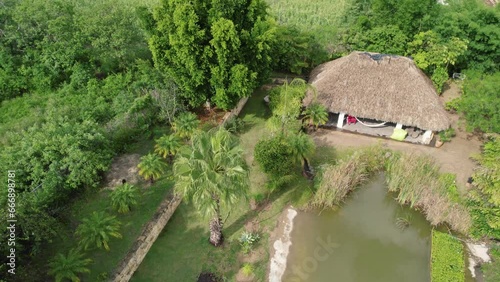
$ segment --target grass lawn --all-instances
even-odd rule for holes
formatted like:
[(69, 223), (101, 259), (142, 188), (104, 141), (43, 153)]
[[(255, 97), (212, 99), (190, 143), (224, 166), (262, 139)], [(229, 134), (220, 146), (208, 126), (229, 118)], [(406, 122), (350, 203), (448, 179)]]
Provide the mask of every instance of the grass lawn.
[[(184, 203), (180, 205), (138, 269), (132, 278), (133, 282), (176, 281), (196, 281), (197, 276), (203, 271), (210, 271), (231, 281), (242, 266), (246, 256), (242, 254), (238, 239), (245, 228), (246, 223), (251, 222), (260, 229), (261, 238), (254, 250), (260, 254), (258, 261), (253, 263), (255, 277), (255, 281), (265, 281), (269, 257), (269, 232), (277, 225), (277, 219), (284, 207), (291, 203), (299, 203), (304, 196), (310, 191), (308, 182), (300, 174), (300, 168), (297, 166), (297, 178), (287, 187), (270, 195), (266, 193), (266, 177), (253, 160), (253, 149), (258, 140), (268, 135), (265, 122), (270, 115), (270, 111), (262, 100), (267, 92), (257, 90), (247, 103), (239, 117), (245, 122), (245, 127), (240, 135), (245, 157), (250, 168), (251, 196), (262, 194), (260, 207), (256, 210), (251, 210), (248, 202), (243, 201), (233, 207), (224, 227), (225, 244), (219, 248), (215, 248), (208, 243), (209, 234), (208, 227), (209, 219), (202, 217), (192, 205)], [(224, 208), (223, 215), (229, 210)]]

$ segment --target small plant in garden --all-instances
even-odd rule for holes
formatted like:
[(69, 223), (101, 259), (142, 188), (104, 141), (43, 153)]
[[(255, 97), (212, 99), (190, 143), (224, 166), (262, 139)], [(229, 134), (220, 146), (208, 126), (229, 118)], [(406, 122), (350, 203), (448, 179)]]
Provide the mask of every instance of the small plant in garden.
[(75, 234), (80, 238), (79, 245), (85, 250), (89, 249), (91, 246), (95, 246), (99, 248), (105, 247), (103, 248), (109, 251), (109, 246), (108, 244), (111, 237), (122, 238), (122, 236), (119, 232), (121, 222), (117, 220), (115, 216), (110, 216), (104, 212), (93, 212), (91, 216), (83, 219), (81, 224), (77, 228)]
[(174, 118), (172, 125), (172, 127), (175, 132), (179, 137), (184, 138), (190, 138), (194, 134), (198, 127), (200, 123), (200, 121), (195, 114), (189, 112), (185, 112)]
[(235, 134), (240, 133), (241, 133), (245, 125), (245, 122), (241, 119), (237, 117), (236, 117), (229, 119), (224, 125), (224, 127), (230, 132)]
[(443, 142), (448, 142), (452, 140), (450, 139), (456, 135), (456, 134), (454, 129), (450, 127), (449, 129), (442, 131), (439, 134), (439, 139)]
[(249, 263), (245, 263), (242, 268), (242, 273), (246, 276), (248, 277), (252, 275), (254, 270), (254, 269), (253, 265)]
[(156, 179), (160, 178), (167, 168), (167, 164), (157, 155), (152, 153), (150, 153), (141, 157), (141, 161), (138, 165), (139, 171), (139, 175), (143, 176), (145, 180), (149, 180), (152, 184)]
[(79, 282), (80, 280), (78, 276), (79, 273), (88, 273), (91, 271), (86, 267), (93, 261), (90, 259), (85, 259), (82, 253), (75, 249), (71, 249), (67, 256), (59, 253), (49, 262), (50, 271), (49, 269), (48, 274), (54, 276), (56, 282), (70, 280), (74, 282)]
[(244, 254), (248, 254), (252, 249), (254, 244), (260, 239), (260, 236), (258, 234), (254, 233), (247, 232), (243, 232), (240, 238), (239, 237), (239, 241), (242, 247), (242, 250)]
[(177, 152), (178, 152), (182, 145), (182, 141), (180, 137), (175, 134), (170, 134), (172, 135), (164, 135), (158, 139), (156, 141), (155, 148), (155, 152), (164, 158), (168, 157), (171, 162), (173, 158)]
[(120, 213), (128, 213), (131, 209), (132, 206), (137, 204), (138, 191), (136, 187), (127, 183), (117, 187), (110, 195), (113, 208), (117, 210)]

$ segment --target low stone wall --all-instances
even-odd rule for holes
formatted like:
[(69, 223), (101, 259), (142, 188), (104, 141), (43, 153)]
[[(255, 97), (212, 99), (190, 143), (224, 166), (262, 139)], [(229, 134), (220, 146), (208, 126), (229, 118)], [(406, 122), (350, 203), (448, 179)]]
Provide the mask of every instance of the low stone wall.
[(143, 229), (140, 236), (137, 239), (134, 244), (130, 249), (125, 257), (114, 272), (110, 281), (117, 282), (126, 282), (130, 280), (132, 276), (139, 266), (155, 241), (171, 217), (181, 201), (180, 197), (176, 195), (171, 195), (163, 201), (156, 212), (153, 217)]
[(243, 108), (247, 102), (249, 98), (250, 97), (245, 97), (240, 100), (234, 109), (233, 109), (229, 112), (225, 114), (222, 120), (221, 125), (223, 125), (229, 120), (234, 117), (238, 116)]

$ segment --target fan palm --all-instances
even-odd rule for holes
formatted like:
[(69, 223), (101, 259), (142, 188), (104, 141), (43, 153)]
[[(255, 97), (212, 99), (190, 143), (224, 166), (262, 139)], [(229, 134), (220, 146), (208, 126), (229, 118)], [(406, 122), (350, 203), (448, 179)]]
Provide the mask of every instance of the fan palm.
[(328, 112), (325, 106), (319, 103), (315, 102), (315, 103), (310, 104), (306, 109), (304, 113), (305, 114), (304, 118), (308, 121), (309, 126), (313, 126), (317, 128), (320, 124), (321, 125), (325, 124), (328, 120)]
[(176, 134), (173, 134), (169, 135), (165, 135), (156, 140), (155, 151), (157, 153), (163, 157), (164, 158), (170, 157), (169, 158), (171, 162), (174, 155), (175, 155), (182, 145), (182, 141), (179, 136), (175, 135)]
[(200, 122), (195, 114), (189, 112), (185, 112), (174, 118), (172, 125), (172, 127), (175, 132), (179, 137), (184, 138), (189, 138), (194, 134), (198, 127), (200, 123)]
[(93, 212), (91, 216), (83, 219), (81, 224), (77, 228), (75, 234), (80, 238), (79, 245), (85, 250), (93, 245), (99, 248), (103, 247), (109, 252), (109, 247), (108, 243), (111, 237), (122, 238), (122, 235), (118, 232), (120, 228), (121, 224), (114, 216), (110, 216), (103, 212)]
[(92, 259), (87, 259), (83, 258), (84, 255), (75, 249), (71, 249), (66, 256), (60, 253), (55, 256), (49, 263), (50, 271), (49, 269), (48, 274), (54, 276), (56, 282), (59, 282), (65, 280), (70, 280), (74, 282), (79, 282), (80, 280), (78, 276), (79, 273), (89, 273), (90, 271), (86, 266), (92, 262)]
[(152, 183), (157, 179), (162, 176), (166, 169), (167, 165), (157, 154), (150, 153), (141, 157), (141, 161), (138, 165), (139, 170), (139, 174), (144, 177), (144, 179), (148, 180)]
[(110, 195), (113, 208), (117, 210), (120, 213), (125, 213), (129, 212), (132, 206), (137, 204), (137, 200), (138, 192), (137, 188), (132, 185), (125, 183), (114, 190)]
[(303, 172), (306, 176), (309, 172), (309, 163), (308, 158), (314, 153), (315, 147), (314, 141), (306, 134), (301, 132), (298, 134), (290, 136), (289, 143), (292, 150), (292, 154), (296, 160), (302, 162)]
[(248, 174), (242, 154), (242, 150), (237, 139), (224, 128), (213, 129), (208, 132), (200, 132), (193, 137), (192, 146), (179, 154), (174, 164), (174, 175), (176, 179), (176, 191), (194, 204), (202, 214), (212, 217), (209, 225), (210, 229), (210, 243), (215, 246), (221, 246), (223, 239), (221, 213), (221, 206), (229, 207), (248, 194)]

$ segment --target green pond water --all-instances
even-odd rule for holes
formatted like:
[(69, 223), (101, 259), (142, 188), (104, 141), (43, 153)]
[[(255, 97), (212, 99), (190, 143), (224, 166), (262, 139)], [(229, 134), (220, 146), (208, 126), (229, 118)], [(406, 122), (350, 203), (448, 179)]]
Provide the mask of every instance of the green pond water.
[[(394, 195), (389, 193), (385, 184), (383, 175), (379, 175), (368, 184), (353, 193), (340, 209), (336, 211), (324, 211), (320, 214), (299, 212), (295, 218), (291, 238), (292, 244), (288, 255), (287, 266), (282, 281), (287, 282), (299, 281), (326, 282), (423, 282), (430, 281), (430, 227), (423, 216), (407, 207), (400, 206), (394, 199)], [(402, 230), (397, 223), (399, 217), (409, 219), (409, 226)]]

